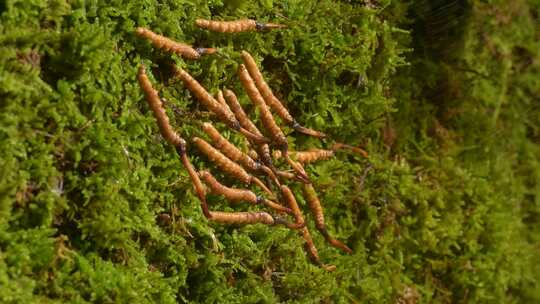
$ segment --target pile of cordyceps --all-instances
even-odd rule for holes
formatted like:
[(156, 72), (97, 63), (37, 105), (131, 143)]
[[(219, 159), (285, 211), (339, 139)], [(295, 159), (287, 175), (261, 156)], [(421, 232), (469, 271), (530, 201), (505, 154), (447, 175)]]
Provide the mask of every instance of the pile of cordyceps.
[[(322, 207), (308, 175), (304, 169), (303, 164), (331, 158), (336, 149), (350, 148), (365, 154), (363, 150), (338, 143), (329, 150), (315, 149), (304, 151), (289, 151), (287, 137), (276, 122), (272, 113), (276, 114), (295, 131), (314, 137), (324, 138), (325, 134), (302, 126), (297, 122), (274, 94), (264, 79), (255, 61), (248, 52), (243, 51), (241, 55), (243, 62), (238, 69), (238, 76), (243, 87), (252, 103), (259, 111), (261, 129), (247, 116), (233, 91), (227, 89), (218, 92), (215, 98), (187, 72), (174, 66), (174, 73), (197, 99), (202, 104), (229, 128), (242, 134), (249, 143), (250, 151), (242, 151), (230, 142), (209, 122), (204, 122), (201, 127), (211, 140), (211, 144), (198, 136), (190, 140), (216, 168), (247, 186), (254, 186), (262, 190), (264, 196), (245, 188), (234, 188), (222, 184), (208, 171), (197, 171), (191, 163), (186, 152), (186, 141), (175, 132), (163, 107), (163, 102), (147, 77), (144, 65), (139, 67), (138, 80), (148, 103), (156, 119), (161, 133), (168, 143), (174, 146), (188, 172), (200, 202), (204, 215), (211, 221), (228, 224), (253, 224), (280, 225), (299, 230), (306, 243), (307, 252), (313, 262), (329, 270), (334, 270), (334, 266), (321, 263), (300, 209), (293, 193), (286, 183), (302, 183), (304, 196), (314, 216), (317, 228), (330, 244), (348, 253), (353, 252), (345, 244), (331, 237), (326, 229)], [(175, 41), (144, 28), (137, 28), (137, 34), (149, 40), (155, 47), (189, 59), (197, 59), (206, 54), (213, 54), (217, 50), (210, 48), (194, 48), (186, 44)], [(250, 19), (229, 22), (202, 20), (198, 19), (195, 25), (213, 31), (225, 33), (233, 33), (249, 31), (261, 31), (286, 27), (278, 24), (262, 23)], [(232, 202), (244, 202), (263, 205), (269, 208), (273, 212), (222, 212), (209, 210), (206, 200), (207, 192), (222, 196)], [(282, 158), (290, 168), (279, 168), (274, 164), (277, 158)]]

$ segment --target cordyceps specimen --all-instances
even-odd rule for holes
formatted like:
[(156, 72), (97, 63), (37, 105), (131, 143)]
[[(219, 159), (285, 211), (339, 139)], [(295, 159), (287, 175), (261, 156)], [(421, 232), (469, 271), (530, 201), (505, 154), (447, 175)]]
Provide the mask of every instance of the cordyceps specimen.
[(198, 27), (212, 31), (216, 32), (227, 33), (236, 33), (254, 31), (262, 31), (271, 29), (275, 29), (286, 28), (286, 26), (284, 25), (272, 23), (262, 23), (255, 20), (250, 19), (246, 19), (231, 21), (218, 21), (201, 19), (197, 19), (195, 23)]
[(252, 56), (246, 51), (242, 51), (242, 58), (246, 68), (267, 105), (273, 109), (284, 121), (297, 131), (312, 136), (322, 138), (327, 137), (324, 133), (301, 126), (291, 115), (278, 98), (277, 99), (264, 79), (262, 74), (258, 68), (256, 63)]
[(145, 28), (140, 27), (136, 29), (136, 33), (140, 36), (144, 38), (149, 40), (156, 48), (164, 50), (168, 52), (174, 53), (182, 57), (189, 59), (199, 59), (202, 55), (215, 53), (217, 49), (211, 48), (194, 48), (187, 44), (175, 41), (171, 39), (161, 35), (155, 33), (150, 30)]
[(254, 160), (231, 143), (220, 134), (219, 131), (214, 128), (212, 124), (207, 122), (208, 123), (203, 123), (202, 127), (205, 132), (212, 140), (214, 146), (229, 158), (235, 162), (239, 163), (245, 168), (253, 172), (261, 171), (268, 175), (275, 182), (273, 183), (279, 184), (279, 182), (273, 171), (264, 165), (259, 162)]
[[(228, 89), (220, 90), (214, 98), (202, 85), (183, 69), (173, 67), (176, 76), (200, 103), (229, 128), (243, 135), (249, 146), (246, 152), (238, 147), (218, 130), (218, 126), (206, 121), (199, 124), (209, 140), (195, 136), (190, 140), (212, 165), (212, 169), (228, 176), (227, 182), (235, 184), (227, 186), (214, 177), (208, 170), (197, 172), (189, 160), (186, 151), (186, 141), (175, 132), (163, 107), (162, 101), (146, 76), (144, 66), (139, 67), (138, 79), (164, 139), (176, 148), (183, 165), (187, 170), (201, 204), (204, 215), (212, 221), (225, 224), (250, 224), (281, 225), (298, 231), (305, 242), (305, 250), (311, 261), (329, 271), (333, 271), (335, 266), (322, 263), (293, 190), (301, 187), (308, 209), (312, 212), (315, 222), (315, 226), (329, 244), (347, 253), (353, 252), (349, 247), (329, 234), (325, 223), (322, 206), (315, 189), (302, 165), (333, 158), (337, 150), (349, 150), (367, 157), (365, 150), (337, 142), (330, 150), (322, 149), (310, 149), (303, 151), (289, 151), (289, 140), (274, 118), (273, 113), (280, 117), (280, 121), (301, 133), (320, 138), (327, 137), (323, 133), (301, 126), (275, 96), (263, 77), (255, 61), (250, 54), (244, 51), (241, 55), (243, 63), (239, 65), (238, 74), (241, 85), (250, 101), (258, 111), (260, 120), (255, 122), (247, 115), (234, 92)], [(250, 19), (228, 22), (203, 20), (195, 21), (199, 27), (219, 32), (232, 33), (286, 27), (278, 24), (262, 24)], [(137, 34), (150, 40), (155, 47), (178, 54), (186, 58), (197, 59), (205, 52), (174, 41), (143, 28), (137, 28)], [(206, 201), (207, 193), (221, 196), (233, 204), (244, 202), (270, 211), (232, 212), (210, 211)], [(255, 185), (264, 195), (257, 194), (250, 187)], [(273, 158), (283, 158), (286, 162), (274, 162)]]
[(240, 132), (250, 139), (258, 143), (263, 143), (268, 142), (268, 139), (250, 132), (242, 127), (231, 112), (226, 110), (222, 105), (209, 94), (205, 88), (200, 85), (198, 81), (194, 79), (191, 75), (182, 69), (175, 67), (175, 73), (183, 82), (187, 89), (193, 93), (199, 101), (232, 129)]
[(152, 87), (151, 83), (146, 74), (145, 67), (141, 65), (138, 72), (138, 78), (139, 84), (144, 92), (147, 101), (157, 121), (160, 132), (167, 142), (175, 147), (177, 152), (193, 183), (197, 194), (201, 202), (202, 210), (206, 217), (211, 218), (211, 215), (206, 200), (206, 196), (204, 187), (201, 182), (198, 175), (190, 162), (186, 152), (186, 141), (175, 132), (170, 124), (169, 119), (163, 107), (162, 102), (156, 90)]
[[(196, 171), (187, 156), (185, 140), (178, 135), (173, 129), (157, 92), (153, 87), (146, 74), (145, 67), (141, 65), (138, 72), (138, 80), (143, 92), (157, 122), (161, 134), (168, 143), (174, 146), (179, 156), (191, 179), (198, 197), (201, 202), (201, 207), (205, 216), (210, 220), (222, 223), (239, 224), (251, 224), (260, 223), (270, 225), (281, 224), (291, 228), (295, 226), (280, 217), (272, 215), (266, 212), (226, 212), (210, 211), (207, 204), (206, 197), (206, 191)], [(264, 200), (265, 204), (278, 204)], [(279, 211), (289, 211), (285, 208)]]
[(203, 152), (207, 157), (210, 160), (226, 173), (231, 176), (244, 183), (249, 185), (253, 183), (272, 196), (274, 196), (274, 194), (262, 181), (246, 172), (240, 165), (233, 161), (216, 149), (211, 145), (203, 139), (196, 137), (195, 136), (192, 140), (199, 150)]
[(250, 76), (244, 65), (240, 65), (238, 71), (240, 81), (251, 101), (258, 107), (262, 123), (272, 139), (272, 143), (280, 149), (284, 158), (300, 177), (302, 179), (306, 182), (310, 182), (309, 178), (301, 165), (295, 162), (289, 157), (288, 150), (288, 141), (282, 130), (280, 129), (260, 93), (256, 87), (253, 80)]
[(272, 201), (261, 196), (257, 196), (254, 192), (244, 189), (231, 188), (223, 185), (217, 181), (211, 173), (207, 171), (203, 171), (199, 174), (213, 194), (222, 195), (227, 199), (232, 202), (237, 202), (244, 201), (254, 205), (257, 204), (263, 204), (267, 206), (280, 212), (292, 213), (292, 209), (282, 206), (282, 205)]

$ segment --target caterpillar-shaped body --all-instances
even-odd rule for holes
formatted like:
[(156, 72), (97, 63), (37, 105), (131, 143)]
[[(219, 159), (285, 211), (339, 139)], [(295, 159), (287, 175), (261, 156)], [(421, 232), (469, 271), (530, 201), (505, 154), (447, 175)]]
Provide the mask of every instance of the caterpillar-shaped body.
[(294, 196), (294, 195), (290, 189), (290, 188), (285, 185), (281, 185), (281, 190), (283, 197), (287, 203), (293, 214), (295, 218), (295, 223), (298, 228), (304, 227), (305, 225), (305, 221), (303, 217), (300, 209)]
[(157, 34), (146, 28), (139, 27), (135, 30), (137, 34), (142, 37), (149, 40), (155, 47), (169, 52), (174, 53), (185, 58), (192, 59), (199, 59), (202, 55), (215, 53), (217, 49), (211, 48), (194, 48), (187, 44), (175, 41), (171, 39), (161, 35)]
[(346, 245), (330, 236), (326, 228), (323, 211), (321, 204), (314, 189), (312, 184), (303, 184), (303, 188), (305, 197), (309, 207), (314, 215), (316, 227), (321, 233), (327, 241), (329, 243), (333, 246), (342, 250), (348, 253), (352, 253), (352, 250)]
[(294, 119), (280, 101), (275, 96), (270, 88), (264, 79), (262, 74), (259, 69), (255, 61), (251, 55), (246, 51), (242, 51), (241, 56), (243, 60), (245, 66), (260, 93), (267, 105), (271, 107), (286, 123), (291, 124), (294, 122)]
[[(301, 163), (305, 164), (314, 162), (322, 160), (326, 160), (334, 157), (335, 153), (333, 150), (317, 149), (312, 149), (305, 151), (289, 151), (291, 157)], [(277, 150), (273, 152), (273, 156), (276, 160), (282, 157), (281, 151)]]
[(205, 189), (200, 180), (199, 177), (189, 159), (186, 152), (186, 141), (173, 130), (168, 117), (165, 111), (161, 100), (156, 90), (152, 87), (151, 83), (146, 74), (145, 67), (141, 65), (138, 72), (138, 81), (145, 94), (148, 103), (157, 121), (160, 132), (167, 142), (168, 142), (175, 147), (177, 152), (180, 156), (181, 160), (189, 175), (201, 203), (201, 207), (205, 216), (211, 219), (211, 215), (207, 205)]
[(199, 137), (193, 137), (192, 140), (199, 150), (203, 152), (206, 156), (222, 170), (228, 174), (236, 178), (242, 182), (247, 184), (251, 184), (251, 175), (246, 172), (242, 167), (224, 155), (207, 142)]
[(140, 65), (138, 72), (138, 81), (145, 95), (147, 102), (151, 109), (153, 114), (156, 119), (160, 132), (167, 142), (176, 147), (181, 145), (182, 140), (180, 136), (175, 132), (170, 124), (169, 118), (166, 113), (161, 100), (159, 96), (157, 91), (153, 88), (151, 83), (146, 73), (144, 65)]
[(261, 165), (255, 161), (250, 157), (241, 151), (234, 145), (222, 136), (210, 123), (205, 122), (202, 127), (205, 132), (212, 140), (214, 146), (232, 160), (239, 163), (249, 170), (256, 171), (260, 169)]
[(212, 193), (224, 196), (228, 200), (234, 202), (239, 202), (244, 201), (253, 204), (257, 204), (257, 195), (251, 191), (246, 189), (230, 188), (223, 185), (216, 180), (210, 172), (206, 171), (199, 172), (200, 177), (204, 180), (205, 184), (209, 187)]
[[(264, 136), (262, 134), (252, 121), (249, 118), (244, 111), (237, 98), (233, 91), (226, 89), (224, 95), (227, 102), (230, 108), (239, 122), (243, 127), (251, 132), (260, 136)], [(260, 156), (261, 159), (264, 164), (272, 168), (273, 167), (271, 155), (270, 148), (268, 144), (261, 144), (256, 147), (257, 152)]]
[(257, 88), (260, 92), (265, 102), (269, 106), (289, 125), (296, 130), (307, 135), (320, 138), (327, 137), (324, 133), (301, 126), (292, 116), (286, 108), (274, 94), (266, 82), (255, 61), (251, 55), (246, 51), (242, 51), (241, 56), (245, 65)]
[(246, 172), (242, 167), (233, 161), (216, 149), (206, 141), (195, 136), (192, 140), (198, 148), (200, 150), (213, 162), (226, 173), (236, 178), (242, 182), (246, 184), (254, 183), (263, 190), (269, 194), (273, 197), (274, 195), (272, 191), (266, 187), (262, 181)]
[(239, 122), (235, 119), (234, 115), (232, 115), (225, 110), (223, 108), (218, 101), (214, 99), (202, 85), (188, 73), (182, 69), (175, 67), (175, 75), (182, 80), (186, 88), (209, 110), (218, 116), (222, 120), (232, 128), (235, 130), (241, 129), (240, 128)]
[(280, 212), (291, 213), (291, 209), (269, 200), (262, 197), (258, 196), (250, 190), (244, 189), (240, 189), (227, 187), (218, 182), (215, 178), (210, 172), (206, 171), (200, 172), (200, 176), (209, 187), (214, 194), (222, 195), (223, 196), (230, 201), (235, 202), (245, 201), (251, 204), (263, 204)]
[(228, 212), (210, 211), (211, 216), (213, 221), (226, 224), (253, 224), (260, 223), (268, 225), (274, 225), (275, 221), (273, 217), (269, 213), (265, 212)]
[(287, 149), (288, 145), (287, 139), (282, 131), (278, 126), (259, 91), (256, 87), (253, 80), (243, 64), (241, 64), (238, 69), (238, 73), (241, 83), (253, 104), (258, 107), (262, 122), (265, 128), (268, 132), (270, 136), (274, 143), (282, 149)]
[(212, 31), (216, 32), (225, 33), (236, 33), (254, 31), (261, 31), (265, 30), (281, 28), (285, 28), (285, 25), (270, 23), (261, 23), (251, 19), (244, 19), (232, 21), (218, 21), (212, 20), (198, 19), (194, 22), (198, 27)]

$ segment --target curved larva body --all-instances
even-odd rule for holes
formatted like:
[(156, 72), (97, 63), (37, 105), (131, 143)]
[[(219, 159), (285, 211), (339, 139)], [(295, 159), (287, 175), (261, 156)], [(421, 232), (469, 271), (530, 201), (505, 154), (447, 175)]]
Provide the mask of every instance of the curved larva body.
[(274, 219), (269, 213), (263, 212), (233, 212), (235, 213), (226, 212), (210, 211), (211, 216), (213, 221), (221, 223), (230, 224), (251, 224), (260, 223), (270, 225), (275, 224)]
[(226, 113), (227, 112), (230, 116), (234, 116), (234, 114), (231, 110), (226, 102), (222, 91), (220, 90), (219, 90), (216, 97), (216, 100), (220, 103)]
[(223, 195), (227, 199), (233, 202), (237, 202), (244, 201), (248, 202), (252, 204), (257, 204), (257, 197), (252, 191), (244, 189), (240, 189), (227, 187), (218, 182), (208, 171), (203, 171), (199, 173), (201, 177), (211, 190), (215, 194)]
[(234, 33), (250, 31), (255, 31), (257, 28), (257, 21), (249, 19), (245, 19), (233, 21), (217, 21), (198, 19), (195, 22), (198, 27), (217, 32), (226, 33)]
[(180, 137), (173, 129), (171, 125), (168, 117), (163, 107), (163, 105), (157, 91), (153, 88), (151, 83), (147, 76), (145, 71), (145, 67), (141, 65), (138, 71), (138, 81), (145, 95), (147, 101), (157, 122), (160, 132), (167, 142), (174, 146), (179, 146), (182, 141)]
[(206, 134), (211, 138), (213, 143), (215, 147), (232, 160), (238, 162), (246, 168), (255, 171), (260, 169), (260, 164), (256, 162), (250, 157), (241, 151), (235, 146), (222, 136), (211, 124), (206, 122), (202, 127)]
[[(225, 98), (235, 116), (241, 125), (243, 127), (256, 135), (263, 136), (262, 134), (252, 121), (249, 118), (244, 111), (237, 98), (233, 91), (227, 89), (225, 92)], [(272, 167), (272, 161), (270, 152), (270, 148), (268, 144), (263, 144), (256, 147), (257, 153), (259, 153), (261, 158), (262, 162), (268, 166)]]
[(255, 83), (256, 86), (267, 105), (271, 107), (286, 123), (291, 124), (294, 122), (294, 119), (280, 101), (275, 96), (270, 88), (264, 79), (262, 74), (257, 66), (256, 62), (250, 54), (243, 50), (241, 56), (245, 65), (247, 70)]
[(204, 140), (195, 136), (192, 140), (199, 149), (213, 162), (224, 171), (230, 175), (235, 177), (244, 183), (250, 184), (253, 178), (239, 165), (231, 160)]
[(145, 93), (146, 99), (157, 121), (161, 134), (171, 145), (175, 146), (176, 150), (179, 155), (184, 166), (187, 170), (201, 204), (202, 211), (207, 218), (212, 218), (207, 205), (205, 189), (200, 180), (199, 177), (189, 159), (186, 152), (186, 143), (171, 127), (168, 116), (163, 108), (161, 99), (160, 99), (156, 90), (154, 90), (145, 72), (145, 68), (142, 64), (139, 68), (138, 77), (139, 84)]
[(312, 184), (304, 184), (303, 187), (305, 197), (309, 207), (314, 215), (316, 227), (321, 233), (327, 241), (329, 243), (333, 246), (342, 250), (348, 253), (352, 253), (352, 250), (346, 245), (330, 236), (326, 228), (324, 219), (323, 210), (320, 202), (314, 189)]
[(286, 149), (288, 147), (288, 143), (286, 138), (282, 131), (278, 126), (274, 119), (263, 98), (254, 83), (248, 72), (243, 64), (241, 64), (238, 71), (239, 77), (242, 84), (251, 101), (259, 108), (259, 110), (262, 122), (274, 142), (278, 146), (282, 149)]
[[(155, 47), (166, 51), (171, 52), (183, 57), (190, 59), (200, 59), (201, 53), (187, 44), (175, 41), (171, 39), (161, 35), (155, 33), (150, 30), (145, 28), (140, 27), (136, 29), (136, 33), (140, 36), (151, 41), (151, 42)], [(206, 53), (212, 53), (205, 49), (201, 49), (201, 52)]]
[(233, 91), (226, 89), (224, 95), (227, 102), (231, 110), (241, 125), (243, 127), (251, 132), (256, 134), (262, 136), (262, 134), (255, 125), (249, 118), (246, 114), (238, 101), (236, 96)]
[(250, 75), (253, 79), (257, 88), (260, 92), (265, 102), (269, 106), (288, 124), (297, 131), (314, 137), (323, 138), (327, 136), (324, 133), (301, 126), (292, 116), (286, 108), (274, 94), (266, 82), (255, 61), (251, 55), (246, 51), (242, 51), (242, 58), (247, 69)]
[[(185, 151), (184, 147), (182, 152), (178, 149), (182, 162), (188, 173), (193, 184), (198, 197), (201, 203), (201, 206), (204, 214), (207, 218), (211, 218), (210, 212), (206, 200), (206, 191), (195, 169), (189, 160)], [(185, 148), (185, 143), (184, 146)]]
[(270, 29), (281, 28), (285, 28), (285, 25), (270, 23), (261, 23), (251, 19), (244, 19), (232, 21), (217, 21), (201, 19), (197, 19), (195, 22), (198, 27), (202, 28), (216, 32), (225, 33), (236, 33), (252, 31), (260, 31)]
[(225, 110), (223, 108), (218, 101), (213, 98), (203, 86), (188, 73), (180, 68), (175, 68), (175, 75), (181, 79), (188, 90), (195, 95), (198, 100), (209, 110), (214, 113), (222, 120), (232, 128), (235, 130), (240, 130), (240, 125), (238, 121), (237, 121), (232, 113), (229, 113)]
[[(291, 157), (301, 163), (310, 163), (322, 160), (326, 160), (332, 158), (335, 154), (333, 150), (315, 149), (311, 149), (306, 151), (288, 151)], [(274, 158), (278, 159), (282, 157), (282, 152), (277, 150), (272, 153)]]
[(283, 195), (283, 196), (292, 212), (295, 218), (295, 223), (298, 227), (302, 227), (305, 226), (305, 222), (299, 207), (295, 198), (294, 195), (290, 189), (290, 188), (285, 185), (281, 185), (281, 191)]
[(326, 229), (322, 207), (313, 187), (312, 184), (303, 184), (305, 198), (314, 216), (315, 224), (318, 229)]
[(291, 209), (283, 206), (270, 200), (258, 196), (250, 190), (244, 189), (240, 189), (227, 187), (218, 182), (213, 176), (212, 174), (207, 171), (203, 171), (199, 173), (201, 177), (209, 187), (211, 189), (212, 193), (221, 195), (233, 202), (245, 201), (251, 204), (256, 204), (261, 203), (280, 212), (291, 213)]

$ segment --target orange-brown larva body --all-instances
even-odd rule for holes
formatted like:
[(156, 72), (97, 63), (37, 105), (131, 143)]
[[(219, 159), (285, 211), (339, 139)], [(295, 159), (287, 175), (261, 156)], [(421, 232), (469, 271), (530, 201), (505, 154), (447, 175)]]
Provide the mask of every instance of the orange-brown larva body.
[(259, 203), (267, 205), (269, 207), (281, 212), (290, 213), (292, 212), (291, 209), (283, 206), (270, 200), (258, 196), (250, 190), (244, 189), (240, 189), (227, 187), (218, 182), (209, 171), (203, 171), (199, 173), (201, 177), (209, 187), (211, 189), (212, 193), (222, 195), (230, 201), (235, 202), (245, 201), (251, 204), (259, 204)]
[(291, 127), (300, 132), (312, 136), (322, 138), (327, 137), (324, 133), (301, 126), (293, 117), (277, 97), (276, 98), (269, 86), (266, 82), (255, 61), (251, 55), (246, 51), (242, 51), (242, 58), (245, 65), (256, 86), (263, 98), (266, 104), (272, 108), (287, 124), (291, 125)]
[(251, 170), (256, 171), (260, 169), (260, 164), (256, 162), (250, 157), (241, 151), (235, 146), (222, 136), (211, 124), (206, 122), (202, 127), (206, 134), (211, 138), (213, 143), (216, 148), (224, 153), (228, 157), (232, 160), (241, 164), (246, 168)]
[(181, 142), (180, 136), (175, 132), (170, 124), (170, 122), (157, 91), (153, 88), (151, 83), (147, 76), (145, 71), (145, 67), (141, 65), (138, 71), (138, 81), (145, 95), (147, 102), (149, 105), (155, 118), (156, 118), (160, 132), (167, 142), (174, 146), (179, 146)]
[[(326, 160), (332, 158), (335, 154), (333, 150), (317, 149), (312, 149), (305, 151), (289, 151), (290, 155), (296, 160), (301, 163), (310, 163), (322, 160)], [(277, 150), (273, 152), (273, 157), (277, 159), (282, 157), (282, 152)]]
[(294, 195), (288, 186), (284, 185), (281, 186), (281, 191), (285, 200), (292, 211), (293, 214), (295, 218), (295, 223), (298, 228), (300, 227), (304, 227), (305, 226), (305, 222), (300, 209), (294, 196)]
[(196, 98), (209, 110), (214, 113), (222, 120), (232, 128), (236, 130), (240, 129), (240, 125), (232, 113), (227, 113), (227, 111), (221, 106), (219, 102), (212, 97), (204, 87), (187, 72), (180, 68), (175, 68), (175, 75), (181, 79), (188, 90), (195, 95)]
[(352, 253), (352, 250), (346, 245), (330, 236), (326, 228), (323, 211), (321, 204), (314, 189), (312, 184), (303, 184), (304, 194), (309, 207), (311, 210), (315, 218), (315, 223), (317, 228), (325, 238), (331, 245), (344, 251), (348, 253)]
[(211, 216), (213, 221), (221, 223), (230, 224), (253, 224), (260, 223), (268, 225), (272, 225), (275, 224), (274, 218), (268, 213), (264, 212), (228, 212), (210, 211)]
[(301, 179), (305, 182), (309, 182), (309, 178), (301, 166), (295, 162), (291, 160), (288, 154), (288, 141), (284, 134), (275, 121), (263, 98), (255, 85), (253, 80), (243, 64), (241, 64), (238, 71), (239, 77), (242, 84), (251, 101), (259, 108), (259, 111), (262, 122), (276, 146), (278, 146), (283, 153), (285, 159), (298, 174)]
[(145, 94), (148, 103), (157, 121), (161, 134), (169, 143), (175, 147), (178, 154), (191, 179), (198, 197), (201, 202), (202, 210), (206, 217), (211, 218), (211, 216), (206, 201), (206, 196), (205, 189), (200, 180), (198, 175), (190, 162), (186, 152), (186, 142), (173, 130), (168, 117), (163, 107), (162, 102), (156, 90), (152, 86), (145, 72), (145, 67), (141, 65), (138, 72), (138, 81)]
[(136, 33), (140, 36), (151, 41), (152, 44), (157, 48), (170, 52), (174, 53), (185, 58), (192, 59), (199, 59), (202, 54), (210, 54), (215, 52), (215, 49), (208, 48), (199, 48), (195, 49), (189, 45), (184, 43), (178, 42), (164, 36), (155, 33), (150, 30), (145, 28), (140, 27), (136, 29)]
[(242, 84), (251, 101), (258, 107), (263, 125), (270, 135), (274, 143), (278, 146), (283, 149), (287, 149), (288, 143), (286, 138), (282, 131), (278, 126), (259, 91), (256, 87), (251, 77), (243, 64), (240, 64), (238, 71), (239, 77)]
[(226, 102), (222, 91), (220, 90), (219, 90), (216, 97), (217, 101), (220, 103), (226, 113), (227, 112), (230, 116), (234, 116), (234, 114), (231, 110)]
[(262, 74), (258, 68), (256, 63), (252, 56), (246, 51), (242, 51), (241, 55), (246, 68), (260, 93), (267, 105), (271, 107), (284, 121), (290, 124), (294, 123), (294, 119), (283, 105), (275, 96), (270, 88), (264, 79)]
[[(251, 132), (260, 136), (264, 136), (262, 134), (249, 118), (244, 111), (237, 98), (233, 91), (229, 90), (225, 90), (225, 98), (235, 116), (239, 122), (243, 127)], [(273, 167), (272, 161), (270, 153), (270, 148), (268, 144), (263, 144), (256, 147), (257, 152), (260, 156), (262, 162), (268, 166)]]
[(241, 125), (243, 127), (251, 132), (262, 136), (261, 132), (258, 129), (249, 118), (246, 114), (238, 101), (236, 96), (233, 91), (226, 89), (224, 96), (231, 110)]
[(224, 155), (203, 139), (196, 137), (192, 139), (193, 142), (208, 158), (225, 172), (232, 176), (233, 176), (242, 182), (247, 184), (251, 184), (251, 176), (239, 165)]
[(248, 184), (254, 183), (263, 190), (272, 196), (274, 195), (271, 190), (267, 187), (257, 178), (253, 176), (248, 173), (239, 165), (233, 161), (216, 149), (206, 141), (195, 136), (192, 140), (199, 149), (213, 162), (225, 172), (230, 175), (235, 177), (242, 182)]
[(190, 92), (192, 92), (200, 102), (207, 107), (210, 111), (214, 113), (232, 129), (240, 132), (253, 141), (260, 143), (268, 142), (268, 139), (261, 135), (254, 134), (242, 127), (235, 117), (233, 113), (222, 106), (217, 100), (212, 97), (204, 87), (188, 73), (182, 69), (175, 67), (175, 75), (181, 79)]
[(212, 193), (222, 195), (227, 199), (233, 202), (245, 201), (252, 204), (257, 204), (257, 198), (256, 194), (249, 190), (245, 189), (239, 189), (227, 187), (218, 182), (208, 171), (203, 171), (199, 173), (201, 177), (208, 186), (212, 192)]
[(261, 23), (251, 19), (244, 19), (232, 21), (218, 21), (201, 19), (197, 19), (195, 22), (198, 27), (202, 28), (216, 32), (225, 33), (236, 33), (252, 31), (258, 31), (276, 28), (282, 28), (287, 27), (279, 24), (267, 23)]

